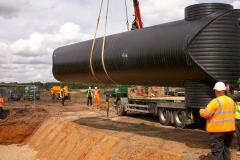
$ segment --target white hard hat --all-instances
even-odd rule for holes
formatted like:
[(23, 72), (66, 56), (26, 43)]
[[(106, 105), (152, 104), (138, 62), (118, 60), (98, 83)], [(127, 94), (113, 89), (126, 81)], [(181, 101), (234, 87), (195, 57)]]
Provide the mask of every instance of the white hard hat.
[(91, 89), (91, 87), (88, 88)]
[(225, 91), (226, 89), (226, 87), (224, 83), (222, 82), (217, 82), (214, 87), (213, 89), (219, 91)]
[(94, 88), (97, 89), (97, 87)]

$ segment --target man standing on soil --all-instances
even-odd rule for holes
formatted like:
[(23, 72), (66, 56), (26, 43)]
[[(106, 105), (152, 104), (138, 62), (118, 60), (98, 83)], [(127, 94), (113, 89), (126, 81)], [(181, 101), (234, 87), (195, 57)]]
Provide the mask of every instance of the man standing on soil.
[(200, 114), (203, 118), (207, 119), (206, 129), (209, 133), (211, 137), (211, 141), (212, 159), (215, 160), (230, 160), (230, 153), (229, 149), (231, 145), (235, 128), (235, 111), (236, 105), (234, 101), (232, 99), (225, 95), (226, 87), (224, 83), (222, 82), (217, 82), (214, 87), (216, 98), (215, 98), (209, 103), (205, 109), (200, 109)]
[(0, 119), (2, 119), (3, 115), (3, 111), (4, 99), (2, 95), (0, 95)]
[(88, 105), (92, 106), (92, 101), (93, 93), (91, 88), (90, 86), (87, 92), (87, 106), (90, 106)]
[(65, 97), (64, 88), (63, 86), (60, 91), (60, 97), (62, 105), (63, 107), (64, 105)]
[(94, 95), (95, 104), (98, 108), (100, 105), (100, 90), (96, 87), (95, 86)]

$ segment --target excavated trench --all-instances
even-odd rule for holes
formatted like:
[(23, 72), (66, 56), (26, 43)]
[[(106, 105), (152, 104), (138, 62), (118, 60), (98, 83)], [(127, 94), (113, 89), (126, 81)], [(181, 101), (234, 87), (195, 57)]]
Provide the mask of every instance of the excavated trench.
[[(11, 109), (8, 114), (7, 118), (0, 121), (0, 153), (4, 159), (14, 160), (20, 157), (28, 157), (29, 160), (41, 159), (56, 160), (54, 159), (65, 160), (92, 160), (96, 159), (103, 160), (113, 159), (114, 160), (132, 159), (137, 160), (155, 160), (159, 159), (170, 160), (180, 160), (182, 156), (168, 151), (160, 150), (157, 146), (144, 144), (136, 139), (129, 141), (129, 137), (134, 137), (134, 134), (125, 132), (109, 132), (79, 124), (71, 121), (72, 119), (72, 115), (68, 115), (65, 117), (49, 117), (47, 110), (41, 109), (22, 108), (20, 109)], [(93, 114), (93, 112), (89, 115)]]
[(37, 156), (38, 158), (43, 159), (56, 160), (54, 159), (67, 160), (65, 159), (74, 160), (92, 160), (96, 159), (103, 160), (121, 160), (125, 159), (146, 160), (155, 160), (159, 159), (166, 160), (180, 160), (181, 156), (177, 154), (166, 151), (161, 150), (155, 146), (149, 146), (145, 144), (135, 141), (128, 141), (127, 137), (135, 136), (128, 133), (115, 133), (103, 132), (99, 130), (91, 128), (87, 126), (83, 126), (72, 122), (67, 121), (62, 118), (50, 118), (44, 122), (41, 126), (26, 142), (30, 147), (38, 151)]
[(16, 108), (12, 109), (8, 109), (4, 111), (6, 116), (4, 119), (0, 120), (0, 144), (3, 145), (18, 144), (24, 142), (25, 138), (26, 138), (31, 135), (36, 128), (40, 125), (47, 116), (48, 115), (47, 111), (43, 109), (23, 108)]
[(208, 155), (209, 151), (207, 135), (200, 131), (175, 129), (171, 127), (162, 127), (157, 123), (147, 121), (132, 117), (116, 117), (111, 115), (111, 119), (106, 119), (104, 112), (89, 111), (71, 112), (63, 112), (57, 116), (49, 116), (49, 112), (43, 109), (24, 108), (26, 109), (14, 109), (10, 111), (7, 119), (0, 122), (0, 160), (4, 159), (13, 160), (21, 159), (32, 160), (40, 159), (55, 160), (93, 160), (97, 159), (102, 160), (181, 160), (189, 159), (194, 160), (200, 159), (205, 160), (211, 159)]

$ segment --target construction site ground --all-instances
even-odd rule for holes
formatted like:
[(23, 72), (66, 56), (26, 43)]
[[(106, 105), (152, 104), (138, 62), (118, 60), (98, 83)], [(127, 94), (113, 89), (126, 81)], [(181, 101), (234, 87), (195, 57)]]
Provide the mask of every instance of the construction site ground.
[[(67, 160), (158, 160), (156, 159), (165, 160), (206, 160), (211, 159), (210, 151), (209, 147), (210, 139), (209, 135), (200, 127), (196, 126), (192, 126), (187, 129), (178, 129), (171, 126), (163, 126), (158, 122), (158, 118), (150, 115), (136, 114), (132, 114), (120, 117), (115, 114), (113, 107), (111, 107), (109, 119), (106, 118), (105, 104), (103, 100), (100, 108), (86, 106), (86, 102), (85, 96), (73, 96), (71, 101), (66, 101), (66, 106), (62, 107), (59, 100), (51, 100), (49, 95), (46, 94), (42, 96), (40, 101), (34, 103), (33, 101), (7, 102), (5, 109), (7, 115), (6, 119), (0, 121), (0, 160), (41, 160), (45, 159), (54, 160), (58, 159)], [(233, 160), (240, 159), (236, 155), (236, 139), (234, 139), (231, 151)], [(110, 104), (113, 106), (113, 99)]]

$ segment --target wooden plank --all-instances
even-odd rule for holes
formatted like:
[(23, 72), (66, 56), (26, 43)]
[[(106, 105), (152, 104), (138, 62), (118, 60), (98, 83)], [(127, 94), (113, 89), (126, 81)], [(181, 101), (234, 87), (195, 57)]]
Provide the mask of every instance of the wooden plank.
[(170, 96), (165, 96), (167, 97), (146, 97), (142, 98), (132, 99), (128, 98), (131, 100), (159, 100), (174, 101), (185, 101), (185, 97)]

